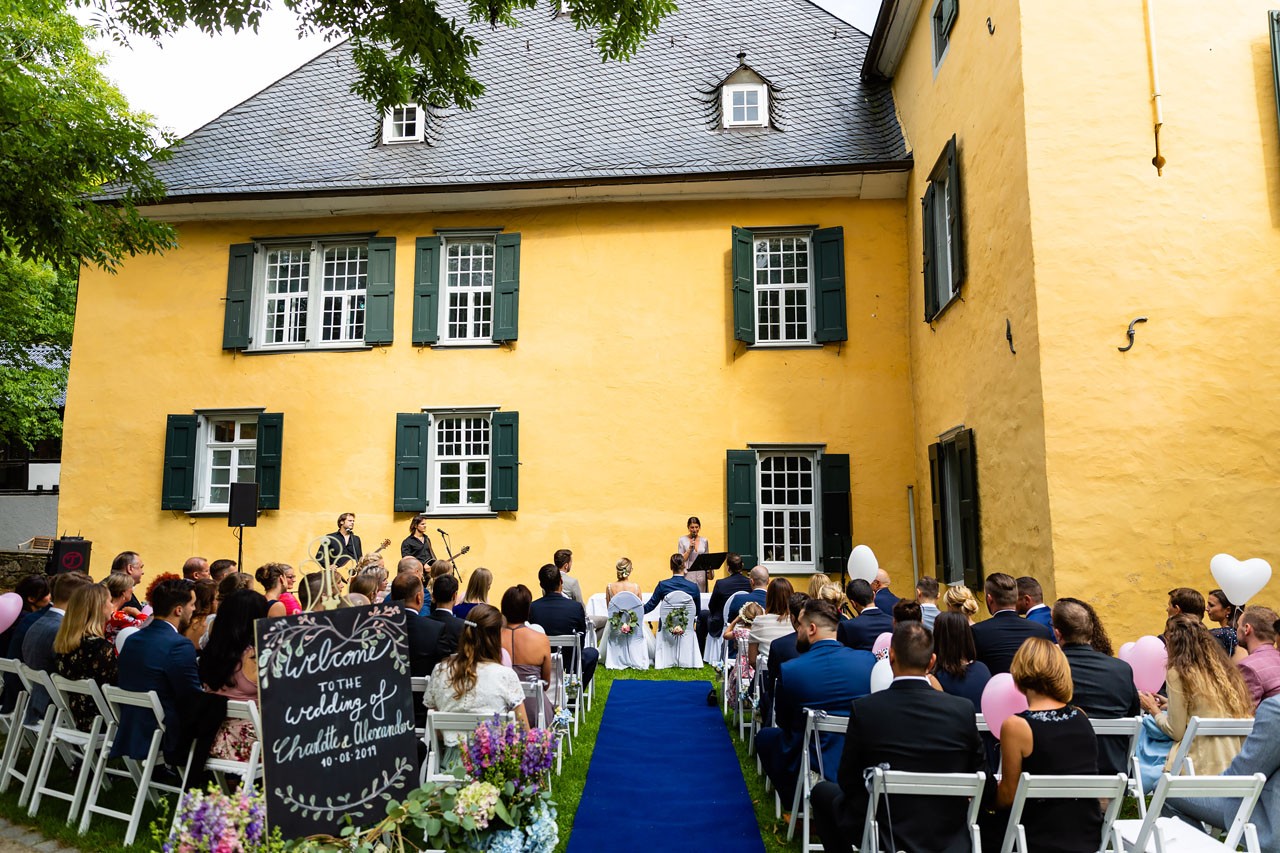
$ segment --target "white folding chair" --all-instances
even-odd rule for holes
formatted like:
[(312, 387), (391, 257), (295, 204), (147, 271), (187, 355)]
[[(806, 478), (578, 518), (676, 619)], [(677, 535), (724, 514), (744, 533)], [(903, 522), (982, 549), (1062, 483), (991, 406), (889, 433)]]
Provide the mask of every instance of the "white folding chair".
[[(489, 713), (446, 712), (428, 709), (426, 725), (428, 750), (427, 759), (423, 766), (421, 780), (423, 784), (430, 781), (457, 781), (453, 775), (445, 771), (443, 756), (449, 747), (443, 735), (454, 734), (458, 736), (458, 749), (465, 749), (465, 739), (473, 733), (478, 726), (494, 719), (495, 714)], [(496, 716), (505, 724), (514, 720), (514, 714), (509, 713)]]
[(847, 716), (831, 715), (821, 710), (805, 709), (806, 723), (802, 741), (802, 753), (800, 770), (792, 805), (791, 818), (788, 825), (787, 838), (789, 843), (793, 838), (797, 821), (803, 819), (803, 841), (801, 849), (804, 853), (824, 850), (821, 842), (811, 842), (810, 796), (814, 782), (811, 754), (816, 756), (818, 778), (825, 777), (820, 737), (822, 733), (846, 735), (850, 721)]
[(535, 676), (530, 676), (520, 682), (527, 700), (533, 700), (536, 711), (536, 717), (531, 716), (529, 720), (530, 727), (546, 728), (548, 724), (545, 712), (544, 696), (545, 692), (543, 682)]
[(211, 772), (224, 791), (230, 792), (225, 777), (227, 773), (240, 777), (247, 792), (254, 790), (256, 781), (262, 776), (263, 770), (261, 728), (261, 721), (257, 703), (253, 701), (228, 700), (227, 705), (227, 720), (238, 720), (248, 723), (254, 733), (248, 760), (241, 761), (210, 756), (206, 761), (205, 768)]
[(1118, 813), (1127, 785), (1125, 773), (1112, 776), (1080, 775), (1035, 775), (1021, 773), (1000, 853), (1010, 853), (1015, 849), (1020, 853), (1037, 853), (1028, 847), (1025, 829), (1020, 822), (1027, 800), (1048, 799), (1109, 799), (1110, 803), (1104, 815), (1097, 853), (1105, 853), (1112, 834), (1112, 826)]
[(635, 630), (629, 635), (619, 635), (614, 633), (611, 624), (606, 623), (604, 640), (601, 645), (601, 656), (604, 667), (614, 670), (633, 669), (647, 670), (650, 666), (649, 635), (645, 626), (643, 604), (640, 598), (632, 593), (623, 591), (613, 596), (608, 605), (608, 613), (610, 618), (617, 613), (627, 611), (635, 615)]
[(7, 673), (14, 676), (10, 683), (17, 691), (14, 708), (9, 714), (5, 715), (7, 734), (3, 756), (0, 760), (0, 793), (6, 791), (13, 778), (25, 783), (25, 774), (15, 769), (24, 744), (34, 750), (36, 745), (36, 733), (22, 725), (29, 700), (29, 695), (19, 675), (19, 660), (7, 658), (0, 658), (0, 673)]
[(990, 733), (990, 728), (985, 719), (984, 715), (978, 712), (975, 716), (975, 723), (979, 733)]
[(1246, 738), (1253, 732), (1254, 718), (1212, 718), (1192, 716), (1188, 722), (1186, 730), (1168, 770), (1174, 776), (1196, 774), (1193, 761), (1189, 755), (1193, 743), (1197, 738), (1214, 737), (1233, 737)]
[[(156, 781), (154, 775), (161, 758), (161, 752), (166, 725), (164, 710), (155, 691), (133, 692), (110, 685), (102, 685), (102, 692), (113, 714), (113, 720), (108, 728), (108, 735), (98, 755), (98, 760), (89, 792), (82, 814), (79, 829), (80, 834), (88, 831), (94, 813), (128, 822), (124, 845), (132, 845), (140, 825), (143, 808), (148, 799), (155, 801), (162, 795), (173, 794), (180, 797), (183, 792), (181, 784), (174, 785)], [(130, 812), (117, 811), (98, 804), (98, 797), (108, 775), (124, 775), (110, 770), (107, 765), (113, 743), (119, 732), (119, 723), (122, 707), (135, 707), (151, 713), (157, 724), (152, 736), (147, 755), (141, 763), (129, 756), (123, 759), (136, 786), (136, 791)], [(184, 767), (180, 768), (181, 779), (185, 779), (191, 763), (191, 752), (189, 752)]]
[[(429, 686), (430, 680), (430, 676), (417, 676), (411, 678), (411, 693), (413, 705), (415, 712), (415, 720), (417, 717), (417, 710), (423, 707), (424, 696)], [(420, 740), (425, 741), (426, 732), (424, 719), (424, 725), (420, 727), (415, 725), (415, 736)]]
[(763, 679), (768, 665), (768, 652), (766, 647), (758, 653), (755, 670), (751, 679), (746, 685), (740, 685), (737, 700), (735, 714), (739, 732), (739, 739), (747, 739), (749, 752), (754, 751), (754, 738), (758, 725), (760, 716), (757, 711)]
[[(584, 649), (596, 649), (598, 653), (600, 651), (594, 627), (589, 622), (584, 638)], [(584, 689), (585, 709), (589, 713), (592, 708), (594, 696), (595, 681), (593, 677), (591, 682)]]
[[(57, 674), (38, 673), (43, 678), (53, 706), (57, 710), (35, 783), (28, 811), (29, 816), (37, 815), (42, 797), (46, 795), (70, 803), (66, 822), (70, 826), (78, 817), (92, 772), (106, 735), (106, 731), (111, 712), (99, 687), (92, 679), (71, 680)], [(50, 786), (48, 780), (54, 757), (61, 750), (66, 750), (72, 759), (68, 766), (78, 765), (75, 784), (69, 793)], [(85, 696), (93, 702), (96, 712), (87, 731), (78, 728), (69, 702), (72, 696)]]
[[(655, 643), (654, 669), (672, 668), (701, 668), (702, 662), (698, 649), (696, 635), (696, 621), (697, 609), (690, 594), (679, 591), (667, 593), (659, 605), (659, 628)], [(686, 624), (682, 633), (676, 634), (667, 628), (668, 618), (678, 611), (685, 613)]]
[[(44, 714), (35, 722), (24, 722), (25, 718), (18, 718), (22, 723), (20, 730), (28, 734), (32, 749), (30, 759), (23, 770), (20, 766), (21, 757), (15, 754), (13, 762), (5, 769), (8, 776), (18, 779), (23, 783), (18, 802), (20, 808), (29, 804), (45, 751), (49, 748), (50, 735), (59, 710), (51, 698), (46, 706)], [(46, 673), (18, 662), (17, 671), (30, 705), (30, 699), (37, 687), (48, 693), (47, 685), (49, 681)]]
[(862, 853), (880, 853), (879, 808), (885, 797), (892, 795), (915, 796), (949, 796), (970, 798), (966, 817), (973, 853), (981, 853), (981, 839), (978, 820), (986, 778), (986, 772), (964, 773), (930, 773), (887, 770), (877, 767), (873, 769), (872, 783), (861, 849)]
[(1140, 815), (1145, 815), (1146, 809), (1145, 795), (1142, 789), (1141, 773), (1136, 758), (1136, 750), (1142, 727), (1142, 717), (1134, 717), (1103, 719), (1088, 718), (1097, 737), (1124, 737), (1128, 739), (1127, 751), (1124, 763), (1125, 772), (1129, 774), (1128, 785), (1128, 794), (1136, 798)]
[[(1117, 820), (1114, 824), (1114, 851), (1129, 853), (1199, 853), (1235, 851), (1242, 842), (1249, 853), (1262, 853), (1256, 829), (1250, 818), (1267, 778), (1260, 773), (1249, 776), (1192, 776), (1176, 777), (1164, 772), (1157, 784), (1153, 798), (1144, 818), (1139, 820)], [(1177, 818), (1160, 816), (1165, 802), (1169, 797), (1184, 798), (1190, 797), (1239, 799), (1240, 803), (1224, 840), (1220, 841), (1193, 825)]]
[(582, 652), (581, 637), (575, 633), (563, 635), (549, 635), (548, 639), (553, 653), (560, 652), (563, 661), (572, 660), (568, 674), (573, 676), (577, 686), (575, 690), (569, 690), (568, 678), (561, 678), (560, 687), (564, 702), (563, 707), (573, 713), (573, 733), (576, 738), (578, 730), (584, 692), (582, 672)]

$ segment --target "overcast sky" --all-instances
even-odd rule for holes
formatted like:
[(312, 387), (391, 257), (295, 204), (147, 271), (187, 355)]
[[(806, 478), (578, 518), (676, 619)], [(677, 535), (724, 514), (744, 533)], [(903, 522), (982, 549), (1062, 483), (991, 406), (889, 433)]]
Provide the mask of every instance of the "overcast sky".
[[(151, 113), (160, 125), (183, 137), (324, 51), (328, 46), (320, 37), (299, 38), (293, 14), (278, 5), (265, 15), (259, 33), (210, 37), (191, 27), (157, 45), (137, 36), (129, 49), (102, 40), (96, 47), (109, 55), (106, 74), (119, 86), (133, 108)], [(814, 0), (820, 6), (870, 33), (881, 0)], [(81, 9), (81, 20), (88, 20)]]

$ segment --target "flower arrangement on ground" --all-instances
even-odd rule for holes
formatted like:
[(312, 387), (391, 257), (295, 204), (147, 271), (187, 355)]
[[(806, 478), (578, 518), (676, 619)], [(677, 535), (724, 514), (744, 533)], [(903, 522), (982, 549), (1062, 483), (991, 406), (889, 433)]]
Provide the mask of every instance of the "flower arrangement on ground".
[(164, 815), (151, 826), (152, 835), (162, 853), (272, 853), (285, 850), (286, 846), (277, 829), (274, 833), (267, 832), (265, 803), (262, 795), (246, 791), (243, 787), (232, 794), (226, 794), (212, 783), (207, 791), (193, 789), (184, 794), (179, 801), (176, 819), (171, 828)]
[(635, 612), (628, 610), (620, 610), (609, 616), (609, 623), (611, 632), (625, 636), (629, 636), (637, 632), (638, 628), (638, 620)]
[(680, 607), (669, 611), (664, 620), (664, 628), (671, 634), (677, 636), (683, 635), (688, 627), (688, 614), (686, 608)]

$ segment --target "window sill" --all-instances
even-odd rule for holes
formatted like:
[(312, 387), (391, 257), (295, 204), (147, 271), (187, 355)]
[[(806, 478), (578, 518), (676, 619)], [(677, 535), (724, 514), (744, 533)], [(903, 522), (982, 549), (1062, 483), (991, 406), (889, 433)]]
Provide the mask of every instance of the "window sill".
[(793, 342), (767, 342), (748, 345), (748, 349), (759, 350), (805, 350), (822, 349), (826, 344), (813, 342), (809, 343)]
[(935, 314), (925, 322), (931, 324), (935, 322), (954, 304), (961, 301), (959, 291), (956, 291), (946, 303), (941, 306)]
[(473, 512), (451, 511), (433, 511), (429, 509), (420, 514), (435, 519), (451, 519), (498, 518), (500, 513), (488, 510)]
[(194, 509), (185, 512), (185, 514), (192, 517), (226, 517), (230, 514), (228, 509)]
[(798, 565), (776, 566), (761, 562), (757, 564), (766, 568), (772, 576), (776, 575), (795, 576), (811, 575), (823, 569), (812, 564), (804, 565)]
[(463, 349), (500, 349), (503, 343), (490, 341), (442, 341), (433, 344), (426, 345), (434, 349), (450, 349), (454, 348)]
[(332, 352), (337, 351), (368, 351), (384, 345), (371, 345), (363, 344), (340, 344), (311, 347), (281, 347), (259, 348), (248, 348), (238, 351), (246, 355), (266, 355), (282, 353)]

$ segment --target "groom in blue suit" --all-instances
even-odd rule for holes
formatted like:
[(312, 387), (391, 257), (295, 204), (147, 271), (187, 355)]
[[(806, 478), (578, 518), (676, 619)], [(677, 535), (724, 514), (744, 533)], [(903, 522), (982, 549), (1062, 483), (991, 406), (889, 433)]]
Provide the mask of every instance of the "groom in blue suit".
[[(854, 699), (870, 694), (870, 677), (877, 658), (870, 652), (850, 649), (835, 639), (841, 618), (834, 605), (824, 600), (810, 599), (801, 611), (797, 621), (797, 658), (782, 665), (776, 688), (776, 728), (761, 729), (757, 742), (761, 762), (786, 805), (792, 803), (799, 774), (806, 708), (847, 716)], [(834, 779), (843, 749), (844, 737), (833, 734), (822, 734), (823, 769)]]
[[(118, 686), (125, 690), (137, 692), (155, 691), (164, 712), (165, 731), (162, 744), (167, 763), (182, 767), (186, 757), (177, 755), (177, 748), (182, 739), (183, 720), (181, 712), (192, 699), (203, 694), (194, 644), (182, 634), (190, 625), (195, 609), (194, 583), (183, 578), (160, 582), (152, 592), (151, 601), (154, 617), (150, 623), (127, 639), (119, 656)], [(124, 756), (142, 760), (147, 757), (157, 725), (154, 714), (144, 708), (125, 706), (120, 709), (120, 726), (112, 747), (111, 757)]]
[(692, 598), (696, 613), (700, 606), (700, 589), (685, 577), (686, 570), (684, 566), (683, 557), (679, 554), (673, 554), (670, 559), (672, 577), (659, 582), (653, 592), (650, 599), (644, 606), (644, 612), (648, 613), (658, 607), (664, 597), (671, 592), (680, 591), (688, 593)]

